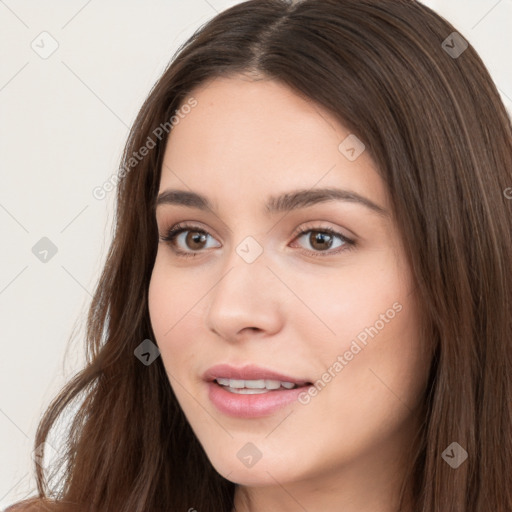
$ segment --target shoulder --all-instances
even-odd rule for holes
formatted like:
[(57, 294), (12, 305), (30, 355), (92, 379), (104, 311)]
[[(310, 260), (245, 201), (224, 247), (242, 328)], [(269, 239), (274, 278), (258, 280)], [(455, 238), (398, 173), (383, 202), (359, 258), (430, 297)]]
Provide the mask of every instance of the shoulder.
[(55, 510), (48, 501), (37, 498), (30, 498), (14, 504), (10, 506), (1, 512), (52, 512)]
[(29, 498), (16, 503), (1, 511), (0, 512), (80, 512), (84, 510), (83, 507), (79, 507), (71, 502), (65, 500), (63, 501), (58, 501), (40, 498)]

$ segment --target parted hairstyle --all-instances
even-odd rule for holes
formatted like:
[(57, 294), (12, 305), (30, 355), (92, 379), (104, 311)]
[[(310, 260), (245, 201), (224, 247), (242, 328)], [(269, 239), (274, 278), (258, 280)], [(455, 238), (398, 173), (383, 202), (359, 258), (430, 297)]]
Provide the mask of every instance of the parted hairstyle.
[[(146, 367), (133, 353), (143, 339), (155, 339), (148, 314), (148, 288), (158, 246), (155, 206), (168, 131), (137, 163), (129, 160), (187, 100), (196, 87), (217, 77), (243, 74), (255, 80), (263, 78), (279, 81), (307, 100), (325, 108), (364, 143), (387, 188), (421, 305), (421, 337), (431, 350), (430, 376), (423, 396), (422, 422), (401, 492), (411, 492), (414, 512), (512, 512), (512, 125), (493, 81), (472, 45), (465, 48), (451, 23), (415, 0), (250, 0), (228, 8), (203, 25), (180, 47), (144, 103), (132, 127), (122, 158), (123, 173), (118, 182), (113, 239), (87, 315), (85, 367), (74, 376), (47, 408), (37, 428), (34, 448), (45, 442), (53, 426), (69, 407), (76, 406), (51, 473), (35, 463), (39, 510), (103, 512), (179, 512), (193, 508), (201, 512), (232, 512), (235, 484), (216, 472), (186, 419), (171, 388), (161, 358)], [(442, 453), (454, 441), (464, 448), (469, 456), (456, 470), (443, 460)]]

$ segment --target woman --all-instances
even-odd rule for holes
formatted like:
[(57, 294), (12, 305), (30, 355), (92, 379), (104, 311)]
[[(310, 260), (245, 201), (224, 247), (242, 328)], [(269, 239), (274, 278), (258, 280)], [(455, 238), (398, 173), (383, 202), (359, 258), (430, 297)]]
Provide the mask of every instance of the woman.
[(41, 466), (36, 466), (39, 495), (33, 510), (253, 512), (284, 511), (479, 512), (512, 510), (512, 277), (509, 269), (512, 255), (512, 127), (493, 82), (476, 52), (447, 22), (420, 3), (403, 0), (307, 0), (300, 2), (251, 0), (220, 13), (189, 39), (150, 93), (132, 129), (119, 173), (116, 233), (88, 316), (89, 363), (52, 403), (39, 425), (34, 446), (44, 443), (51, 427), (68, 405), (83, 397), (63, 449), (61, 492), (50, 497)]

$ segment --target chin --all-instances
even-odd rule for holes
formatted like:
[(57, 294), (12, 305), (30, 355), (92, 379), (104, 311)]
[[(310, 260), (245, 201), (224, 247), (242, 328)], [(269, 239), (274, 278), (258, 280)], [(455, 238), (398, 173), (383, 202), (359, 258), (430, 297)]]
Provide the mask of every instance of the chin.
[(228, 480), (239, 485), (250, 486), (276, 486), (276, 481), (283, 483), (300, 477), (289, 470), (291, 466), (298, 470), (297, 465), (293, 466), (285, 460), (274, 456), (267, 459), (263, 456), (256, 462), (252, 466), (244, 464), (238, 457), (235, 452), (233, 458), (227, 458), (225, 453), (218, 457), (210, 458), (212, 465), (219, 474)]

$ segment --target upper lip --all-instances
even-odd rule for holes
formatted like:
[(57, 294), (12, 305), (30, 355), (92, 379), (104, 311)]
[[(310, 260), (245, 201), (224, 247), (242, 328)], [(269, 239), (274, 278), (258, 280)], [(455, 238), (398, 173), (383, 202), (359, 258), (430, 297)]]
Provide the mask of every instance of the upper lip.
[(220, 364), (210, 367), (203, 375), (204, 380), (209, 381), (213, 381), (218, 378), (223, 378), (241, 380), (274, 380), (284, 382), (289, 382), (294, 383), (300, 386), (311, 383), (305, 379), (300, 379), (276, 372), (267, 368), (261, 367), (255, 365), (249, 364), (242, 367), (235, 367), (228, 364)]

